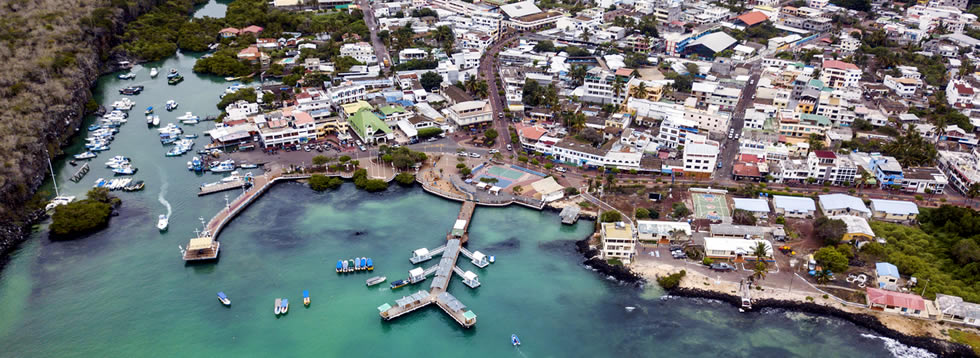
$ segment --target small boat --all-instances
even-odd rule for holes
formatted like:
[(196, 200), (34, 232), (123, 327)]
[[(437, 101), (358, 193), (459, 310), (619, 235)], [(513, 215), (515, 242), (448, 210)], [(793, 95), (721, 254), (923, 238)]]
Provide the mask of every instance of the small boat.
[(160, 117), (155, 115), (154, 114), (152, 125), (154, 126), (158, 126), (160, 123)]
[(183, 81), (184, 79), (182, 76), (178, 75), (174, 77), (168, 79), (168, 85), (176, 85)]
[(341, 273), (344, 267), (343, 262), (342, 260), (338, 260), (336, 267), (336, 271), (337, 273)]
[(58, 206), (68, 204), (72, 202), (77, 197), (73, 196), (58, 196), (53, 199), (46, 205), (45, 210), (48, 211), (52, 210)]
[(309, 306), (311, 301), (308, 289), (303, 291), (303, 295), (304, 299), (303, 300), (304, 306)]
[(93, 124), (86, 128), (90, 131), (94, 131), (99, 129), (103, 127), (99, 124)]
[(517, 334), (512, 334), (511, 338), (513, 346), (517, 346), (521, 345), (521, 343), (519, 339), (516, 335)]
[(231, 301), (224, 292), (219, 292), (217, 293), (218, 299), (222, 304), (226, 306), (230, 306), (231, 305)]
[(221, 162), (215, 166), (210, 168), (210, 172), (217, 173), (230, 172), (235, 170), (234, 160), (227, 160)]
[(494, 263), (495, 261), (495, 257), (496, 256), (493, 255), (489, 256), (489, 261), (490, 263)]
[(158, 69), (154, 67), (150, 70), (150, 74), (151, 78), (155, 78), (158, 74)]
[(173, 78), (179, 76), (177, 69), (173, 68), (171, 68), (168, 73), (167, 78)]
[(130, 192), (135, 191), (139, 191), (143, 189), (145, 185), (143, 181), (140, 180), (130, 185), (125, 186), (122, 190)]
[(354, 270), (356, 271), (360, 271), (361, 269), (361, 262), (359, 258), (355, 258), (354, 261)]
[(284, 298), (282, 300), (281, 314), (284, 314), (288, 313), (289, 303), (288, 304), (288, 299)]
[(160, 231), (164, 231), (167, 230), (169, 221), (167, 215), (160, 214), (159, 217), (157, 227)]
[(275, 301), (275, 307), (274, 311), (276, 315), (280, 315), (282, 312), (282, 299), (280, 298), (276, 298)]
[(76, 166), (77, 164), (75, 160), (70, 160), (69, 163), (72, 166)]
[(362, 257), (361, 259), (360, 257), (360, 264), (361, 270), (367, 270), (367, 265), (366, 258)]
[(366, 284), (368, 287), (376, 285), (381, 283), (385, 281), (387, 277), (383, 276), (376, 276), (366, 280)]
[(366, 266), (368, 271), (373, 271), (374, 267), (373, 266), (373, 262), (371, 258), (367, 258), (366, 262)]
[(74, 158), (82, 160), (83, 159), (89, 159), (94, 158), (98, 155), (96, 153), (89, 151), (87, 151), (82, 153), (74, 155)]
[(199, 123), (199, 117), (195, 115), (194, 116), (192, 112), (187, 112), (182, 116), (176, 118), (185, 124), (195, 124)]
[(253, 169), (258, 168), (258, 166), (257, 164), (245, 163), (243, 165), (242, 163), (239, 167), (243, 169)]
[(166, 103), (166, 109), (167, 111), (171, 111), (175, 110), (178, 106), (178, 104), (176, 101), (172, 100), (168, 100)]
[(145, 88), (142, 86), (130, 86), (119, 90), (119, 93), (123, 95), (137, 95), (141, 93), (141, 91)]
[(134, 73), (130, 72), (129, 73), (117, 75), (119, 79), (124, 79), (126, 80), (135, 78), (136, 76)]
[(390, 284), (390, 288), (392, 289), (396, 289), (404, 286), (408, 284), (408, 281), (404, 280), (396, 280)]
[(126, 167), (122, 167), (113, 169), (112, 171), (117, 175), (133, 175), (139, 169), (127, 166)]
[(196, 134), (186, 134), (182, 136), (184, 137), (182, 138), (187, 139), (194, 139), (198, 138), (198, 135)]
[(152, 114), (154, 111), (152, 106), (148, 106), (144, 112), (144, 114)]

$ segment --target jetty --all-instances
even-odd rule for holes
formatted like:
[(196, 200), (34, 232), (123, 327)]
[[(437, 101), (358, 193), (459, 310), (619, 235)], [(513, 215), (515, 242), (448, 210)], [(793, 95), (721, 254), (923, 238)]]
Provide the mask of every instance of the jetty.
[(77, 183), (78, 182), (88, 173), (90, 169), (89, 162), (85, 162), (82, 166), (78, 168), (70, 178), (70, 180)]
[(579, 218), (580, 211), (580, 207), (574, 203), (563, 208), (559, 215), (563, 224), (575, 224)]
[(447, 235), (445, 244), (431, 251), (424, 248), (414, 251), (410, 260), (414, 265), (431, 259), (433, 255), (441, 255), (441, 259), (437, 264), (425, 269), (417, 268), (410, 270), (408, 281), (414, 284), (425, 281), (429, 275), (433, 276), (428, 292), (422, 290), (396, 300), (394, 306), (386, 303), (378, 307), (379, 315), (385, 320), (392, 320), (431, 304), (435, 304), (464, 328), (469, 328), (476, 324), (476, 315), (454, 296), (447, 291), (453, 273), (459, 275), (467, 286), (475, 288), (480, 285), (476, 274), (469, 271), (464, 271), (455, 265), (461, 254), (472, 259), (475, 265), (481, 255), (478, 251), (472, 253), (461, 246), (468, 241), (468, 228), (476, 206), (475, 202), (467, 200), (463, 204), (453, 228)]
[(199, 191), (198, 196), (202, 196), (215, 193), (236, 189), (243, 189), (248, 185), (248, 181), (244, 178), (245, 177), (225, 182), (216, 183), (211, 185), (205, 185), (201, 186)]

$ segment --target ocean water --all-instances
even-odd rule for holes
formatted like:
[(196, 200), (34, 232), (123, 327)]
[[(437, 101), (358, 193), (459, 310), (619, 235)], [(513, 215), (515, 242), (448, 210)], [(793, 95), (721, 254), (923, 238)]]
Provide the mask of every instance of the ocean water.
[[(166, 124), (189, 110), (201, 116), (218, 113), (214, 105), (229, 82), (190, 72), (195, 56), (179, 54), (164, 61), (136, 68), (137, 80), (124, 81), (107, 74), (95, 87), (96, 99), (107, 106), (120, 97), (116, 90), (132, 83), (147, 86), (110, 150), (92, 161), (93, 169), (80, 184), (67, 181), (73, 169), (62, 160), (54, 162), (62, 194), (83, 196), (97, 178), (113, 176), (102, 164), (113, 155), (129, 155), (139, 170), (135, 178), (147, 182), (144, 192), (116, 194), (125, 202), (107, 229), (80, 240), (52, 243), (43, 229), (16, 251), (0, 275), (0, 357), (150, 357), (280, 356), (527, 357), (830, 357), (924, 356), (920, 351), (911, 350), (844, 321), (777, 310), (742, 314), (729, 305), (708, 300), (664, 298), (658, 287), (629, 288), (586, 269), (572, 243), (592, 233), (593, 223), (584, 219), (573, 226), (561, 225), (556, 214), (519, 207), (476, 209), (468, 248), (496, 256), (498, 262), (482, 270), (461, 258), (459, 267), (477, 273), (483, 286), (470, 290), (455, 275), (449, 290), (478, 315), (476, 327), (465, 330), (434, 306), (389, 322), (380, 319), (376, 307), (428, 286), (428, 282), (391, 291), (386, 284), (365, 288), (364, 279), (385, 274), (390, 282), (408, 275), (411, 250), (441, 246), (459, 210), (459, 204), (423, 193), (422, 189), (394, 187), (382, 193), (364, 193), (347, 184), (335, 191), (315, 193), (299, 182), (278, 184), (221, 232), (222, 252), (218, 262), (185, 265), (177, 245), (186, 245), (194, 230), (224, 205), (223, 194), (196, 197), (197, 185), (219, 179), (217, 174), (196, 175), (186, 170), (187, 157), (165, 158), (166, 149), (156, 141), (156, 131), (146, 128), (141, 110), (152, 104)], [(337, 259), (370, 256), (376, 264), (375, 272), (339, 275), (333, 271)], [(177, 86), (167, 86), (164, 74), (150, 80), (148, 67), (178, 68), (187, 80)], [(291, 299), (290, 314), (277, 318), (271, 311), (275, 297)], [(169, 231), (161, 233), (155, 228), (156, 216), (172, 209)], [(220, 306), (214, 293), (224, 290), (234, 302), (231, 308)], [(161, 108), (168, 98), (180, 102), (179, 110), (168, 113)], [(301, 305), (303, 289), (311, 292), (312, 304), (308, 309)], [(69, 154), (80, 153), (83, 134), (67, 149)], [(191, 133), (201, 133), (212, 125), (183, 126)], [(512, 348), (509, 338), (515, 332), (524, 345)], [(197, 150), (207, 142), (202, 135)]]

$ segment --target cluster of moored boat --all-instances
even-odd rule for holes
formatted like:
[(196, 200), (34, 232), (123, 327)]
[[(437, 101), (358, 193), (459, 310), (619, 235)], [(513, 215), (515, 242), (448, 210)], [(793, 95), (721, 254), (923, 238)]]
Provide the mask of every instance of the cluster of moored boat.
[(340, 260), (337, 262), (336, 271), (338, 273), (346, 273), (360, 271), (373, 271), (374, 269), (373, 262), (371, 258), (358, 257), (360, 258), (356, 258), (348, 260)]
[(132, 166), (130, 158), (118, 155), (111, 158), (105, 163), (107, 167), (112, 169), (113, 172), (117, 175), (131, 175), (135, 174), (138, 169)]
[(136, 104), (127, 98), (123, 98), (113, 104), (113, 110), (103, 115), (99, 122), (88, 127), (89, 133), (85, 140), (86, 152), (75, 155), (74, 159), (81, 160), (95, 158), (97, 152), (109, 150), (110, 146), (115, 134), (119, 133), (119, 127), (128, 122), (128, 111)]
[(174, 146), (165, 154), (168, 157), (180, 156), (188, 152), (192, 149), (194, 145), (194, 141), (190, 139), (180, 139), (174, 142)]
[(105, 188), (109, 190), (138, 191), (143, 189), (145, 185), (143, 181), (139, 180), (134, 181), (132, 178), (121, 178), (111, 179), (99, 178), (93, 187), (98, 188)]

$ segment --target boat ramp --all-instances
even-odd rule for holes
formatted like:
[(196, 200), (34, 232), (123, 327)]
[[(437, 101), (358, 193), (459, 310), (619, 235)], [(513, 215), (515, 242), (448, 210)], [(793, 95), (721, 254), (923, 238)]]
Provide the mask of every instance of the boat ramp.
[(466, 308), (466, 306), (447, 291), (453, 273), (459, 275), (467, 286), (475, 288), (480, 285), (476, 274), (469, 271), (464, 271), (455, 265), (461, 253), (475, 262), (483, 262), (476, 259), (484, 256), (478, 252), (472, 253), (461, 245), (468, 240), (468, 229), (475, 207), (474, 201), (465, 201), (463, 205), (451, 232), (447, 236), (447, 243), (431, 251), (424, 248), (414, 251), (410, 260), (414, 265), (431, 259), (433, 255), (441, 255), (440, 262), (426, 269), (416, 268), (409, 271), (409, 282), (415, 284), (425, 280), (432, 274), (433, 278), (428, 292), (420, 291), (397, 300), (394, 307), (386, 303), (378, 307), (380, 316), (386, 320), (391, 320), (433, 303), (454, 319), (457, 323), (466, 328), (472, 327), (476, 322), (476, 314)]
[(88, 173), (90, 169), (89, 162), (85, 162), (82, 166), (78, 168), (70, 178), (71, 182), (78, 182)]

